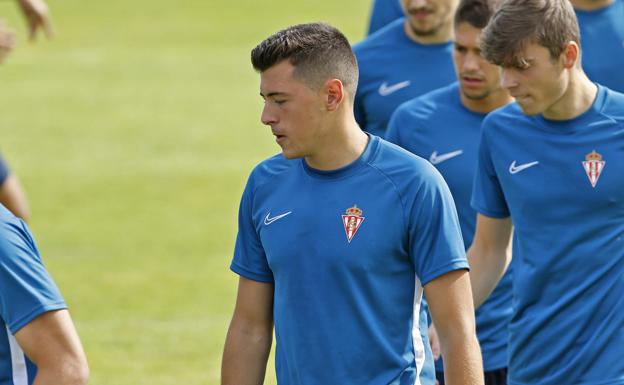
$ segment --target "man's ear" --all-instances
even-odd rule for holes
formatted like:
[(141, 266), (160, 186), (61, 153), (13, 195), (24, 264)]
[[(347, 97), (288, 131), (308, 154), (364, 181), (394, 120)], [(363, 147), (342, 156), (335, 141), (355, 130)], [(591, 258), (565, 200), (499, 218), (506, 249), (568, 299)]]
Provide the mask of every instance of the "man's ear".
[(330, 79), (325, 83), (324, 88), (326, 98), (326, 102), (325, 102), (327, 110), (331, 112), (337, 110), (344, 100), (345, 94), (344, 86), (341, 80), (337, 79)]
[(577, 43), (573, 41), (571, 41), (566, 44), (562, 54), (563, 58), (563, 62), (564, 68), (570, 69), (575, 66), (580, 59), (580, 49)]

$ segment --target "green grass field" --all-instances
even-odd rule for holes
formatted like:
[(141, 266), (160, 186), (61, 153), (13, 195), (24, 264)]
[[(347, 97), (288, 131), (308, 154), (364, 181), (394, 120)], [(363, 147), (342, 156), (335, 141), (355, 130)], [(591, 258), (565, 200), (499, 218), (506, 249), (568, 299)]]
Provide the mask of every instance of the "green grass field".
[[(32, 227), (48, 267), (66, 297), (89, 358), (93, 385), (219, 384), (221, 352), (234, 301), (237, 278), (228, 268), (235, 236), (238, 201), (247, 176), (254, 164), (278, 151), (269, 130), (258, 122), (262, 102), (258, 94), (259, 79), (249, 64), (249, 50), (271, 32), (294, 23), (323, 20), (341, 28), (354, 43), (363, 37), (370, 5), (369, 0), (311, 1), (141, 0), (121, 1), (50, 0), (57, 36), (51, 42), (41, 38), (35, 45), (25, 42), (25, 28), (12, 1), (0, 2), (0, 15), (18, 29), (21, 42), (0, 71), (0, 149), (25, 186), (32, 206)], [(265, 383), (275, 383), (271, 361)]]

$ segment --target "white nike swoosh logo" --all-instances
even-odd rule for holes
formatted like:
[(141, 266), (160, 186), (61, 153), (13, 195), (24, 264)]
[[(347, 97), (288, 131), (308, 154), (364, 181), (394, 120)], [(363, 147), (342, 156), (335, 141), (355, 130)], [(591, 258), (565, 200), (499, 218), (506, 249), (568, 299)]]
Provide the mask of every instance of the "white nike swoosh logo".
[(398, 91), (403, 88), (407, 87), (411, 84), (411, 80), (406, 80), (389, 86), (386, 82), (382, 83), (379, 88), (379, 94), (382, 96), (387, 96), (393, 93)]
[(528, 163), (523, 164), (516, 166), (516, 161), (513, 161), (509, 168), (509, 172), (512, 174), (515, 174), (528, 168), (535, 166), (539, 164), (539, 161), (536, 161)]
[(451, 152), (439, 155), (438, 155), (437, 151), (434, 151), (431, 155), (429, 159), (430, 163), (434, 165), (441, 163), (445, 161), (463, 154), (463, 150), (458, 150)]
[(270, 217), (270, 211), (267, 215), (264, 220), (264, 224), (267, 225), (269, 225), (278, 220), (292, 213), (292, 211), (290, 211), (285, 213), (284, 213), (271, 218)]

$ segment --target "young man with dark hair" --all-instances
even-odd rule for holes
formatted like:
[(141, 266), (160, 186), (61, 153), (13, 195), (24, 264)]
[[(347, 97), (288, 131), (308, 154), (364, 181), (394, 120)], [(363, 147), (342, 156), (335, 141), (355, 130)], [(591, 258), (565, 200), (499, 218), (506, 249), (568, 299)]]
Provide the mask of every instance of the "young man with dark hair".
[(355, 100), (355, 115), (358, 123), (363, 130), (378, 136), (384, 137), (391, 114), (402, 103), (430, 91), (449, 84), (455, 80), (452, 59), (452, 35), (453, 31), (452, 20), (458, 0), (401, 0), (406, 17), (395, 21), (354, 46), (360, 72), (358, 89)]
[(482, 53), (489, 61), (503, 67), (502, 84), (517, 101), (491, 113), (483, 122), (479, 162), (471, 205), (479, 212), (474, 242), (468, 251), (476, 305), (480, 304), (494, 287), (509, 260), (506, 251), (513, 221), (516, 249), (513, 274), (514, 312), (510, 323), (509, 374), (508, 380), (511, 385), (559, 385), (563, 384), (614, 385), (624, 384), (624, 361), (621, 356), (624, 339), (624, 182), (621, 169), (624, 159), (624, 95), (592, 83), (580, 66), (579, 30), (574, 10), (568, 0), (508, 0), (503, 3), (484, 31), (482, 37)]
[[(401, 105), (395, 112), (390, 121), (387, 139), (415, 154), (427, 159), (440, 171), (451, 190), (458, 212), (465, 247), (469, 248), (474, 234), (477, 214), (470, 204), (474, 176), (476, 172), (478, 148), (481, 134), (481, 123), (488, 113), (513, 101), (507, 91), (501, 87), (501, 71), (499, 67), (486, 61), (480, 54), (480, 32), (487, 24), (494, 12), (495, 1), (491, 0), (461, 0), (455, 15), (454, 26), (455, 31), (453, 59), (458, 82), (431, 92)], [(485, 384), (506, 385), (508, 326), (512, 311), (511, 272), (507, 272), (490, 297), (476, 312), (477, 332), (483, 357)], [(440, 384), (444, 384), (442, 360), (435, 362)]]
[(36, 245), (26, 224), (0, 205), (0, 385), (83, 385), (87, 383), (89, 372), (84, 352), (65, 303), (58, 289), (44, 267)]
[(579, 24), (581, 37), (582, 59), (583, 69), (591, 80), (619, 92), (624, 92), (624, 0), (570, 0), (575, 9)]
[(259, 164), (251, 173), (241, 201), (238, 234), (231, 269), (240, 275), (237, 301), (224, 349), (222, 380), (223, 385), (261, 384), (263, 380), (275, 322), (277, 379), (279, 384), (413, 384), (434, 385), (434, 370), (426, 334), (426, 316), (420, 306), (423, 292), (427, 295), (433, 320), (437, 323), (449, 381), (455, 384), (482, 384), (480, 353), (474, 330), (474, 315), (466, 262), (454, 205), (442, 177), (427, 162), (359, 129), (353, 115), (353, 96), (357, 81), (357, 63), (346, 38), (337, 30), (325, 24), (307, 24), (290, 27), (267, 38), (252, 51), (252, 63), (261, 76), (260, 93), (265, 103), (260, 120), (270, 128), (283, 152)]

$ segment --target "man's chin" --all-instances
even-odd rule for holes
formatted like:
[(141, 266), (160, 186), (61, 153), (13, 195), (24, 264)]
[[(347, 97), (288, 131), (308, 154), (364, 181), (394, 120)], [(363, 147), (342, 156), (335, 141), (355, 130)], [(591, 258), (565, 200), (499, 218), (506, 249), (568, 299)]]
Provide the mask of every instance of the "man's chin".
[(287, 150), (288, 149), (282, 149), (282, 154), (285, 159), (292, 159), (301, 158), (302, 156), (302, 155), (296, 152)]
[(410, 28), (415, 35), (418, 36), (425, 37), (433, 35), (438, 31), (438, 27), (435, 27), (431, 26), (427, 23), (416, 23), (410, 22)]
[(480, 91), (474, 90), (470, 90), (462, 89), (462, 92), (464, 96), (468, 99), (473, 100), (480, 100), (484, 99), (490, 95), (490, 92), (481, 90)]
[(518, 103), (523, 113), (524, 114), (528, 116), (534, 116), (539, 115), (543, 112), (538, 109), (529, 105), (525, 105)]

